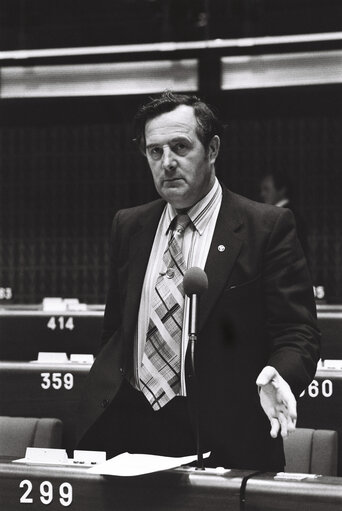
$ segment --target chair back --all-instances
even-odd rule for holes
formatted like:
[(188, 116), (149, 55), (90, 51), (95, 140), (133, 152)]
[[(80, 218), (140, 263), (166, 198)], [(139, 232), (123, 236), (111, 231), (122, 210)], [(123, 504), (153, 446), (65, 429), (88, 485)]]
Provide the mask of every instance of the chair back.
[(330, 430), (317, 430), (306, 428), (297, 428), (294, 433), (290, 434), (284, 441), (284, 447), (286, 463), (285, 472), (293, 472), (306, 473), (335, 476), (337, 475), (338, 449), (338, 435), (336, 431)]
[(5, 456), (25, 457), (26, 447), (56, 448), (60, 448), (62, 443), (62, 431), (63, 427), (61, 419), (51, 418), (36, 418), (0, 416), (0, 455)]

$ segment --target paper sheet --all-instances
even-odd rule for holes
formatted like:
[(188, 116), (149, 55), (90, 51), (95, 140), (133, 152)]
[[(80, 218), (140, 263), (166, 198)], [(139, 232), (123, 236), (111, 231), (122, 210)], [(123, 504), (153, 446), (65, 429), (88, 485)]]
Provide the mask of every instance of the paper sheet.
[(321, 477), (320, 476), (316, 474), (300, 473), (280, 472), (278, 472), (274, 477), (275, 480), (295, 480), (300, 481), (306, 479), (315, 479), (319, 477)]
[[(131, 454), (126, 452), (108, 460), (89, 469), (89, 472), (102, 475), (125, 476), (136, 476), (175, 468), (196, 461), (198, 455), (194, 455), (182, 457), (167, 457), (155, 455), (143, 454)], [(203, 457), (206, 458), (210, 456), (210, 452), (203, 454)]]

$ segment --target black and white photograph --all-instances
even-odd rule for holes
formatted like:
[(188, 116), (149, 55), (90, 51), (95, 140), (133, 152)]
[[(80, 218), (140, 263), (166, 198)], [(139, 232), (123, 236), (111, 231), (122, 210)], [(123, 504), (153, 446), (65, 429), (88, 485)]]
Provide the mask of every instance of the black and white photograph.
[(4, 0), (0, 0), (0, 507), (3, 511), (41, 510), (106, 511), (341, 511), (342, 504), (342, 0)]

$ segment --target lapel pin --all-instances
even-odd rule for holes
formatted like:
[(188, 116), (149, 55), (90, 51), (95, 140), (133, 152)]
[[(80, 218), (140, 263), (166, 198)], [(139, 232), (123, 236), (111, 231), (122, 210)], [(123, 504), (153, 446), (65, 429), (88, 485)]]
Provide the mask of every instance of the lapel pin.
[(223, 245), (219, 245), (218, 247), (218, 251), (221, 252), (225, 251), (225, 248), (227, 248)]

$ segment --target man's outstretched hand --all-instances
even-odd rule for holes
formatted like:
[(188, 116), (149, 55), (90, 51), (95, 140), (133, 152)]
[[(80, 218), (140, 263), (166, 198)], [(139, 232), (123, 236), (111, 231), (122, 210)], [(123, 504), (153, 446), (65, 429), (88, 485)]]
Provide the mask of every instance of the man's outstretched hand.
[(276, 438), (280, 430), (282, 437), (286, 437), (295, 430), (297, 417), (296, 404), (296, 400), (287, 382), (283, 379), (275, 368), (271, 366), (266, 366), (260, 373), (256, 381), (259, 388), (260, 398), (260, 402), (262, 407), (270, 421), (271, 427), (270, 436)]

